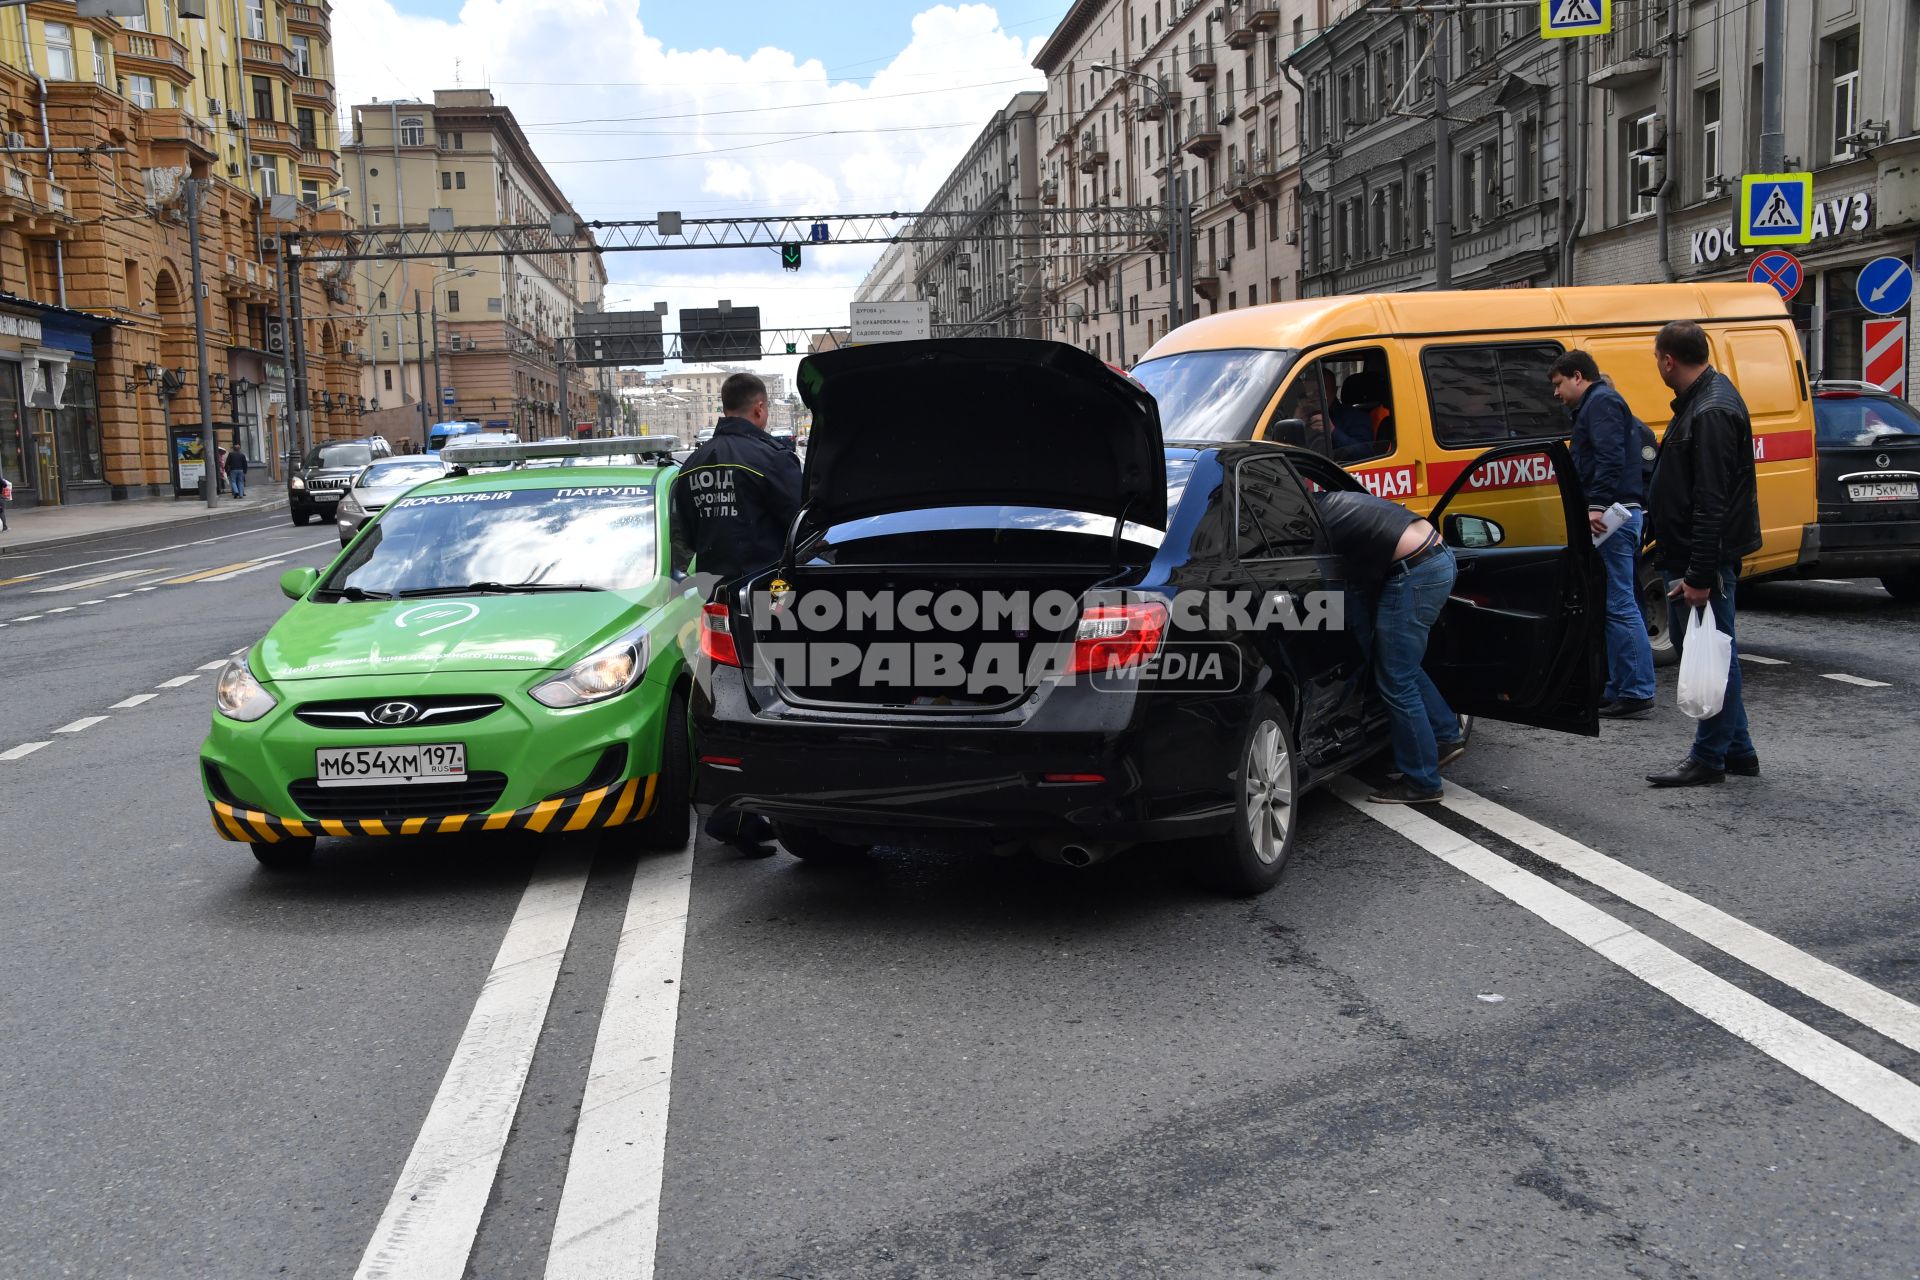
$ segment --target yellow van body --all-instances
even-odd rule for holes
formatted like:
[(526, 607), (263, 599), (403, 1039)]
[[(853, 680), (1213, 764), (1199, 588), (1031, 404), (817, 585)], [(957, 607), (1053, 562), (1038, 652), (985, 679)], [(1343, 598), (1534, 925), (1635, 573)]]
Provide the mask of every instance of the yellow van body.
[[(1494, 444), (1565, 433), (1567, 427), (1544, 377), (1552, 347), (1587, 349), (1633, 410), (1659, 436), (1671, 416), (1671, 393), (1658, 378), (1652, 345), (1659, 326), (1673, 319), (1696, 319), (1708, 333), (1714, 367), (1731, 378), (1748, 405), (1752, 421), (1763, 547), (1743, 562), (1743, 579), (1781, 573), (1818, 557), (1813, 413), (1798, 339), (1783, 301), (1767, 286), (1744, 284), (1660, 284), (1543, 289), (1392, 293), (1307, 299), (1218, 313), (1186, 324), (1157, 342), (1140, 363), (1194, 352), (1271, 351), (1293, 354), (1270, 395), (1253, 394), (1237, 438), (1270, 438), (1321, 358), (1367, 359), (1391, 378), (1392, 451), (1347, 466), (1371, 490), (1425, 514), (1475, 457)], [(1476, 496), (1472, 510), (1502, 521), (1522, 543), (1551, 533), (1530, 525), (1559, 522), (1554, 477), (1544, 456), (1501, 460), (1470, 480), (1473, 489), (1513, 491)], [(1459, 370), (1492, 350), (1512, 354), (1516, 370), (1504, 390), (1510, 401), (1538, 395), (1524, 412), (1541, 431), (1475, 439), (1445, 407), (1436, 415), (1436, 394), (1454, 403), (1477, 390)], [(1183, 439), (1178, 415), (1162, 425), (1169, 441)], [(1451, 388), (1436, 391), (1440, 368), (1450, 368)]]

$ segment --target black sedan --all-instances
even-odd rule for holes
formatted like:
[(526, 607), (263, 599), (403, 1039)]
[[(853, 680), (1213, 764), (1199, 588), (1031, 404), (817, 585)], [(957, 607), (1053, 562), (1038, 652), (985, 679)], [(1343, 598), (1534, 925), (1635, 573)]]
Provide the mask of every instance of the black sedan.
[[(1133, 844), (1172, 840), (1220, 888), (1255, 893), (1276, 883), (1295, 843), (1298, 798), (1385, 748), (1387, 728), (1358, 635), (1343, 623), (1349, 601), (1344, 563), (1328, 549), (1312, 493), (1359, 487), (1338, 465), (1308, 451), (1262, 442), (1165, 444), (1151, 395), (1089, 354), (1060, 343), (983, 339), (887, 344), (808, 357), (799, 380), (815, 419), (802, 508), (783, 564), (727, 588), (705, 607), (695, 693), (697, 807), (766, 815), (791, 853), (810, 859), (848, 858), (876, 844), (1028, 851), (1081, 866)], [(1457, 712), (1595, 735), (1602, 595), (1582, 497), (1571, 480), (1534, 488), (1532, 504), (1499, 489), (1515, 455), (1545, 456), (1561, 478), (1573, 470), (1557, 441), (1493, 449), (1457, 480), (1434, 515), (1459, 555), (1460, 583), (1431, 639), (1427, 666)]]
[(1824, 381), (1815, 384), (1813, 399), (1817, 432), (1819, 557), (1800, 571), (1806, 577), (1877, 577), (1894, 598), (1908, 602), (1920, 600), (1920, 414), (1907, 402), (1867, 383)]

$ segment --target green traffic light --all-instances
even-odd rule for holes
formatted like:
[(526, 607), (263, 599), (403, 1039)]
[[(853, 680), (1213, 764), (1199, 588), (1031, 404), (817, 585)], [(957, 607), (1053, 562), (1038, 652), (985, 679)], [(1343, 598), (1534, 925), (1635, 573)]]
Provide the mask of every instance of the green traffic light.
[(802, 245), (798, 243), (783, 243), (781, 247), (783, 269), (798, 271), (802, 264)]

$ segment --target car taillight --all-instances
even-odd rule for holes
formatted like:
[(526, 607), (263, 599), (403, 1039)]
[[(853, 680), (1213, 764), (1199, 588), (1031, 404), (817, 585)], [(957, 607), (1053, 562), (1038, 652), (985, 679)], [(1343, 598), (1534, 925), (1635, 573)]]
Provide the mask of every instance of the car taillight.
[(1166, 629), (1167, 608), (1159, 602), (1104, 606), (1089, 606), (1082, 614), (1076, 631), (1070, 670), (1074, 674), (1103, 671), (1136, 663), (1150, 655), (1157, 649)]
[(729, 609), (725, 603), (710, 603), (703, 606), (700, 630), (700, 651), (706, 657), (717, 663), (736, 667), (740, 665), (734, 639), (731, 634)]

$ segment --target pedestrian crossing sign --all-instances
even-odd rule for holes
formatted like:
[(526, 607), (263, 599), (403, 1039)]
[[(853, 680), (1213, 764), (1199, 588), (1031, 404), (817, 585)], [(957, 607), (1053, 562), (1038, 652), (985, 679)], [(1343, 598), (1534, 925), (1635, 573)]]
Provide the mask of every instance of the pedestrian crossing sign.
[(1741, 245), (1783, 245), (1808, 243), (1812, 238), (1812, 174), (1803, 173), (1747, 175), (1742, 176), (1736, 222)]
[(1541, 0), (1541, 34), (1543, 38), (1560, 38), (1608, 34), (1613, 28), (1613, 0)]

